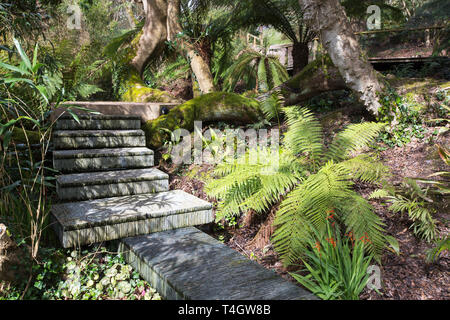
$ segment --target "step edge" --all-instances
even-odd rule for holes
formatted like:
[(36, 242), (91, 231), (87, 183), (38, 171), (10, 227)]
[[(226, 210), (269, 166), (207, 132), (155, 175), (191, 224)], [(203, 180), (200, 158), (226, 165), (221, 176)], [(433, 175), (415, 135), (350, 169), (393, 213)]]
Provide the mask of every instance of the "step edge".
[[(75, 226), (71, 225), (64, 224), (60, 219), (60, 217), (53, 212), (54, 208), (65, 204), (57, 204), (52, 207), (52, 214), (58, 222), (62, 227), (63, 231), (75, 231), (94, 228), (94, 227), (111, 226), (118, 224), (135, 222), (155, 218), (167, 217), (172, 216), (191, 213), (206, 211), (210, 211), (212, 216), (212, 205), (208, 206), (205, 205), (187, 209), (181, 210), (176, 210), (167, 215), (162, 212), (158, 212), (155, 216), (154, 210), (152, 213), (147, 213), (143, 215), (137, 215), (130, 217), (125, 218), (121, 218), (114, 220), (114, 223), (107, 223), (106, 219), (105, 221), (91, 223), (87, 222), (81, 223)], [(82, 202), (87, 202), (85, 201), (79, 201)], [(105, 198), (104, 200), (110, 198)]]
[[(89, 186), (104, 185), (124, 183), (142, 182), (149, 181), (160, 181), (169, 180), (169, 175), (164, 173), (160, 174), (149, 177), (140, 177), (118, 178), (118, 180), (110, 180), (94, 181), (68, 182), (64, 183), (57, 179), (57, 183), (61, 188), (70, 187), (84, 187)], [(109, 172), (108, 170), (103, 172)]]
[[(112, 157), (129, 156), (135, 156), (154, 155), (154, 151), (148, 148), (142, 147), (138, 147), (132, 148), (134, 147), (127, 148), (122, 147), (118, 148), (110, 148), (90, 149), (56, 150), (53, 153), (53, 160), (73, 159), (96, 158)], [(105, 150), (122, 150), (121, 149), (128, 150), (120, 153), (101, 153)], [(62, 153), (65, 151), (77, 151), (76, 153), (66, 154)], [(95, 150), (99, 151), (98, 153), (94, 153)], [(131, 150), (133, 149), (141, 149), (139, 150)], [(87, 150), (90, 153), (86, 153)]]

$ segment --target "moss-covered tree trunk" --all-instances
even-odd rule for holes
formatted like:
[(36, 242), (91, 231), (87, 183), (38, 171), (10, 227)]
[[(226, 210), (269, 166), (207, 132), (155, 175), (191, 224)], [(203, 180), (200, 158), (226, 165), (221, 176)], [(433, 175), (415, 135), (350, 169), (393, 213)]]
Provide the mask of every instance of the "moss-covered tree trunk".
[(128, 53), (124, 61), (121, 61), (123, 73), (121, 76), (120, 87), (120, 96), (123, 101), (142, 102), (172, 102), (179, 103), (183, 102), (166, 92), (154, 89), (148, 88), (142, 80), (142, 75), (149, 60), (157, 56), (162, 50), (166, 44), (165, 41), (175, 41), (180, 42), (179, 48), (189, 59), (192, 70), (199, 84), (202, 93), (206, 93), (214, 91), (213, 78), (209, 66), (196, 51), (194, 46), (186, 41), (177, 39), (177, 35), (182, 30), (179, 22), (180, 4), (180, 0), (143, 0), (146, 20), (142, 30), (131, 43)]
[(148, 145), (153, 148), (161, 147), (170, 137), (165, 130), (172, 131), (181, 128), (191, 131), (194, 130), (194, 121), (213, 122), (222, 121), (232, 123), (238, 123), (243, 124), (256, 122), (262, 118), (258, 101), (254, 99), (247, 98), (237, 94), (224, 92), (215, 92), (203, 95), (188, 101), (170, 110), (168, 114), (160, 116), (158, 119), (147, 122), (143, 129), (146, 133)]
[(123, 59), (119, 61), (120, 67), (119, 73), (120, 84), (119, 93), (121, 100), (132, 102), (167, 102), (181, 103), (183, 101), (178, 99), (166, 92), (159, 90), (150, 88), (146, 86), (142, 78), (142, 74), (149, 59), (158, 55), (164, 47), (167, 36), (167, 9), (168, 5), (166, 0), (143, 0), (146, 19), (143, 29), (132, 41), (127, 49), (127, 53)]
[[(199, 85), (199, 88), (202, 93), (209, 93), (215, 91), (214, 83), (212, 74), (210, 70), (209, 57), (202, 56), (202, 42), (198, 47), (181, 38), (179, 40), (179, 46), (181, 50), (187, 57), (190, 63), (191, 68)], [(175, 40), (177, 35), (183, 30), (179, 22), (180, 8), (180, 0), (169, 0), (169, 7), (170, 15), (168, 21), (170, 21), (170, 30), (169, 39)]]
[(335, 90), (340, 90), (348, 88), (348, 87), (341, 75), (339, 69), (335, 67), (329, 56), (325, 55), (318, 58), (310, 63), (300, 72), (279, 86), (259, 96), (258, 100), (263, 100), (275, 91), (280, 91), (285, 99), (285, 105), (293, 105), (306, 100), (324, 92)]
[(327, 50), (334, 64), (338, 69), (348, 87), (355, 91), (368, 110), (376, 116), (381, 105), (379, 104), (377, 93), (383, 89), (383, 85), (379, 82), (376, 72), (367, 60), (363, 56), (358, 41), (353, 32), (352, 27), (348, 20), (343, 8), (338, 0), (300, 0), (300, 4), (304, 12), (305, 21), (319, 33), (322, 43)]

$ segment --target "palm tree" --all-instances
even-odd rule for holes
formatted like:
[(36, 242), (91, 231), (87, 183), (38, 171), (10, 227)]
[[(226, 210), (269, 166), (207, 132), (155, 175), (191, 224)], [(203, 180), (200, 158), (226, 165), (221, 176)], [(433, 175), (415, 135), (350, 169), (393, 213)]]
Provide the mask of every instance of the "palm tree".
[(265, 91), (270, 90), (286, 81), (289, 77), (285, 67), (280, 62), (277, 56), (268, 54), (268, 46), (266, 41), (262, 47), (248, 48), (241, 51), (238, 55), (236, 60), (225, 74), (225, 81), (224, 88), (230, 91), (234, 90), (238, 81), (241, 80), (245, 80), (250, 87), (254, 87), (258, 91)]
[(234, 20), (242, 27), (254, 27), (264, 25), (272, 27), (286, 36), (293, 44), (293, 68), (294, 74), (298, 73), (308, 64), (309, 52), (308, 44), (314, 39), (315, 34), (305, 23), (303, 19), (303, 12), (299, 4), (298, 0), (245, 0), (240, 2), (239, 14), (236, 15)]

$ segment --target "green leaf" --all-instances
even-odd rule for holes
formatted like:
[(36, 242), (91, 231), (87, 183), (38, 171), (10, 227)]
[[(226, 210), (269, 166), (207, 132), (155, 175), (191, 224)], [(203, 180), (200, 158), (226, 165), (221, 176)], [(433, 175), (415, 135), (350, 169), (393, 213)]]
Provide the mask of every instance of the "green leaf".
[(31, 75), (31, 73), (26, 70), (22, 69), (18, 67), (3, 63), (4, 62), (0, 62), (0, 68), (6, 69), (15, 72), (20, 73), (22, 75)]
[(32, 66), (33, 72), (36, 72), (38, 68), (36, 68), (37, 64), (38, 48), (38, 43), (36, 43), (35, 48), (33, 55), (33, 61)]
[(14, 37), (13, 41), (16, 47), (21, 58), (28, 70), (28, 71), (32, 71), (32, 66), (30, 61), (27, 55), (23, 49), (19, 41), (15, 38)]
[(387, 241), (396, 254), (398, 255), (400, 254), (400, 250), (398, 241), (394, 237), (387, 235), (385, 237)]
[(7, 84), (13, 84), (19, 82), (25, 82), (34, 87), (35, 87), (35, 85), (31, 80), (24, 78), (8, 78), (3, 80), (3, 82)]

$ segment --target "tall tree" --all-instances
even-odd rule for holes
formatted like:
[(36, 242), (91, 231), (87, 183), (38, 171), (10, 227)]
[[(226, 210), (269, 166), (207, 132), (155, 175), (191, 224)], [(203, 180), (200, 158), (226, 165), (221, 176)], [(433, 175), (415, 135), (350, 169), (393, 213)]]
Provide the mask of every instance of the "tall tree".
[(323, 45), (328, 52), (334, 65), (338, 68), (340, 73), (348, 87), (355, 91), (360, 99), (371, 113), (377, 115), (381, 105), (379, 104), (377, 93), (383, 90), (383, 85), (379, 80), (375, 71), (369, 62), (363, 57), (361, 49), (343, 8), (338, 0), (300, 0), (300, 5), (304, 12), (304, 18), (319, 34)]
[(178, 47), (188, 58), (190, 62), (191, 68), (199, 84), (200, 90), (204, 93), (208, 93), (214, 91), (213, 78), (208, 63), (199, 53), (196, 47), (185, 38), (180, 36), (182, 29), (179, 19), (180, 13), (180, 0), (143, 0), (145, 13), (145, 24), (139, 38), (136, 54), (131, 63), (141, 75), (148, 60), (158, 54), (162, 49), (168, 40), (176, 42)]

